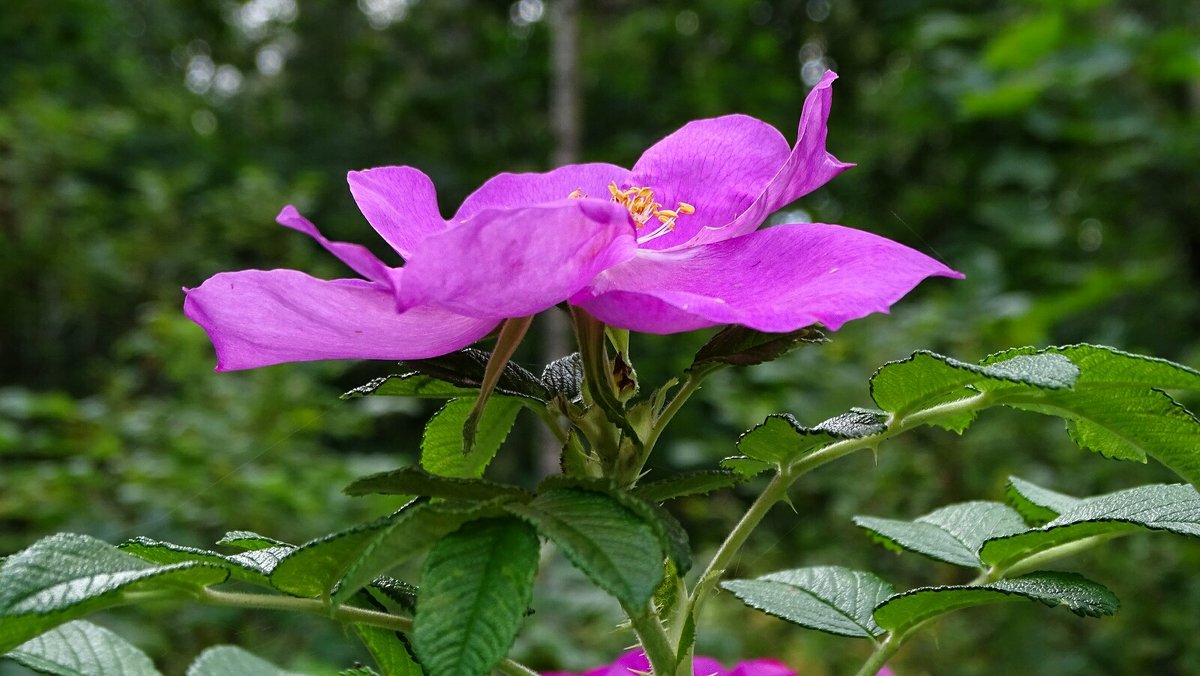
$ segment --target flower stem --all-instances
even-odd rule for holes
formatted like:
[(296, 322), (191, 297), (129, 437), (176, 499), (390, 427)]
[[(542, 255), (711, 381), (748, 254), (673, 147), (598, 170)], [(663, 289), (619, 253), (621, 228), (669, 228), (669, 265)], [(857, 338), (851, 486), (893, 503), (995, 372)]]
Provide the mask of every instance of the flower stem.
[(626, 614), (629, 618), (649, 661), (654, 674), (673, 675), (676, 669), (676, 653), (657, 615), (647, 608), (639, 611), (622, 604)]
[(700, 576), (687, 601), (688, 609), (684, 617), (690, 616), (694, 617), (700, 606), (709, 594), (751, 533), (775, 504), (784, 497), (791, 482), (791, 477), (781, 472), (775, 475), (722, 543)]

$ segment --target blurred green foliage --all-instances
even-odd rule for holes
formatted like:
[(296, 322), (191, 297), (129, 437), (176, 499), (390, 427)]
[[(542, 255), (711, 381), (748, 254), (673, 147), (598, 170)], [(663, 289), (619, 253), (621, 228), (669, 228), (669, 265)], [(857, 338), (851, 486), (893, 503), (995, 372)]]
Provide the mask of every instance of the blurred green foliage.
[[(224, 269), (293, 267), (329, 277), (346, 274), (310, 241), (271, 224), (280, 206), (293, 202), (330, 235), (388, 253), (359, 216), (341, 178), (346, 170), (385, 164), (413, 164), (433, 176), (445, 211), (498, 170), (545, 170), (551, 151), (548, 7), (541, 2), (252, 0), (226, 3), (61, 0), (7, 3), (0, 10), (0, 265), (0, 551), (11, 553), (50, 531), (77, 530), (115, 541), (139, 534), (205, 547), (227, 529), (252, 529), (294, 542), (388, 511), (391, 503), (342, 497), (337, 489), (355, 476), (411, 462), (426, 408), (368, 400), (339, 402), (337, 393), (391, 368), (381, 363), (290, 365), (217, 376), (204, 334), (180, 316), (180, 289)], [(852, 322), (826, 347), (806, 348), (778, 362), (717, 376), (684, 413), (654, 463), (656, 472), (712, 464), (767, 413), (788, 411), (810, 424), (867, 401), (866, 378), (878, 364), (926, 347), (971, 360), (1008, 346), (1093, 341), (1200, 365), (1200, 15), (1190, 0), (1057, 0), (1050, 2), (799, 0), (700, 0), (653, 3), (607, 0), (586, 5), (579, 20), (585, 159), (631, 164), (648, 144), (690, 119), (733, 112), (758, 115), (792, 136), (806, 89), (827, 66), (838, 70), (829, 146), (840, 158), (860, 164), (779, 218), (835, 222), (878, 232), (947, 260), (969, 279), (926, 283), (888, 315)], [(776, 568), (834, 563), (871, 568), (902, 585), (957, 581), (956, 571), (879, 553), (848, 522), (858, 512), (909, 518), (954, 500), (997, 497), (1009, 472), (1079, 495), (1171, 478), (1161, 467), (1113, 463), (1077, 451), (1054, 421), (997, 411), (964, 437), (926, 430), (807, 478), (792, 492), (796, 513), (778, 508), (752, 541), (736, 572), (749, 577)], [(1073, 622), (1018, 605), (976, 612), (913, 643), (898, 659), (901, 673), (1177, 673), (1197, 663), (1200, 547), (1146, 537), (1079, 560), (1081, 571), (1111, 585), (1126, 603), (1113, 620)], [(281, 663), (318, 671), (365, 658), (334, 625), (307, 620), (171, 606), (157, 621), (143, 613), (111, 613), (106, 621), (177, 670), (208, 644), (240, 642)], [(610, 658), (630, 637), (613, 628), (612, 606), (567, 567), (547, 565), (520, 653), (537, 667), (584, 667)], [(725, 657), (777, 654), (806, 675), (844, 672), (862, 658), (855, 643), (791, 629), (724, 596), (712, 604), (700, 651)], [(700, 557), (708, 554), (745, 505), (741, 490), (678, 505)], [(638, 337), (633, 352), (644, 382), (657, 383), (685, 366), (702, 336)], [(537, 442), (532, 421), (522, 420), (493, 472), (532, 484)]]

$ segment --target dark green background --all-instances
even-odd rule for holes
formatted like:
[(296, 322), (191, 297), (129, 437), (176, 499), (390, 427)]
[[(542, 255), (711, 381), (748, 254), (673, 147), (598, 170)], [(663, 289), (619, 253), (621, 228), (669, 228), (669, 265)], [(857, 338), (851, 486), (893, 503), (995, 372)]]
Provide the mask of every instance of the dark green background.
[[(336, 399), (338, 392), (393, 369), (386, 362), (288, 365), (217, 375), (204, 333), (181, 316), (181, 289), (225, 269), (293, 267), (331, 278), (346, 273), (309, 239), (272, 224), (281, 205), (294, 203), (330, 236), (386, 250), (357, 212), (344, 184), (346, 170), (386, 164), (416, 165), (434, 177), (445, 214), (487, 177), (502, 170), (546, 170), (555, 145), (550, 129), (550, 30), (537, 5), (457, 0), (217, 3), (152, 0), (16, 0), (0, 9), (0, 552), (12, 552), (53, 531), (74, 529), (117, 542), (138, 533), (204, 547), (228, 529), (253, 529), (294, 543), (389, 510), (389, 501), (343, 498), (338, 490), (354, 476), (413, 462), (426, 403)], [(711, 465), (768, 412), (788, 411), (810, 424), (868, 400), (865, 381), (878, 364), (926, 347), (971, 360), (1005, 347), (1091, 341), (1200, 366), (1200, 13), (1190, 0), (1008, 2), (704, 0), (656, 3), (610, 0), (582, 4), (579, 47), (584, 159), (631, 165), (646, 146), (690, 119), (734, 112), (756, 115), (792, 137), (810, 77), (827, 65), (839, 71), (828, 145), (839, 158), (860, 165), (795, 205), (804, 217), (876, 231), (943, 259), (969, 278), (926, 282), (893, 311), (848, 325), (826, 346), (711, 381), (664, 439), (655, 471)], [(1162, 467), (1114, 463), (1073, 448), (1057, 421), (991, 411), (964, 437), (925, 430), (805, 478), (751, 540), (736, 572), (751, 575), (789, 566), (837, 563), (872, 568), (902, 586), (962, 581), (964, 572), (875, 548), (848, 523), (854, 513), (911, 518), (948, 501), (998, 497), (1010, 472), (1077, 495), (1172, 479)], [(1200, 545), (1163, 536), (1128, 539), (1065, 564), (1112, 586), (1126, 604), (1117, 618), (1087, 621), (1029, 604), (973, 610), (941, 623), (898, 656), (898, 673), (980, 674), (1187, 673), (1199, 665)], [(178, 673), (204, 646), (233, 641), (292, 668), (329, 671), (366, 657), (338, 627), (322, 621), (226, 610), (165, 607), (112, 612), (99, 619), (149, 650), (169, 673)], [(631, 639), (613, 628), (612, 606), (553, 555), (544, 565), (534, 614), (516, 650), (535, 667), (578, 667), (610, 658)], [(799, 630), (752, 612), (723, 594), (701, 634), (701, 650), (726, 659), (773, 653), (808, 675), (845, 672), (866, 654), (866, 645)], [(700, 557), (708, 554), (753, 492), (747, 489), (677, 504)], [(644, 382), (655, 384), (684, 366), (703, 336), (635, 337), (634, 355)], [(493, 471), (499, 477), (531, 485), (538, 477), (536, 427), (522, 419)], [(532, 344), (520, 360), (534, 368), (541, 354)], [(407, 7), (388, 20), (365, 9)]]

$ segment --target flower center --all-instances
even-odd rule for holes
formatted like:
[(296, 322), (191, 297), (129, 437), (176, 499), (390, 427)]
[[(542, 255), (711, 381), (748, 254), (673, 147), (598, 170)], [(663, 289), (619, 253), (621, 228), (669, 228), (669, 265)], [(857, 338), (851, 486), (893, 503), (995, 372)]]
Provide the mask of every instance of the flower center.
[[(674, 209), (663, 209), (661, 203), (654, 200), (654, 191), (646, 187), (632, 187), (621, 191), (614, 181), (609, 187), (612, 201), (625, 207), (634, 219), (637, 228), (641, 230), (654, 218), (660, 223), (652, 232), (638, 237), (638, 243), (643, 243), (660, 237), (674, 230), (677, 219), (681, 216), (695, 213), (695, 206), (679, 201)], [(588, 197), (579, 188), (570, 193), (569, 198), (577, 199)]]

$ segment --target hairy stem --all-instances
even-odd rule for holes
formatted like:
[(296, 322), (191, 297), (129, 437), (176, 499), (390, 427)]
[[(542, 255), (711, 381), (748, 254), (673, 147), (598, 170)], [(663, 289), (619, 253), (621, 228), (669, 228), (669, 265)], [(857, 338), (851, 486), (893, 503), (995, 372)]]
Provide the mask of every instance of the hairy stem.
[(650, 663), (654, 674), (670, 675), (675, 673), (676, 667), (676, 653), (657, 615), (649, 609), (638, 611), (622, 604), (643, 649)]
[(701, 605), (719, 580), (724, 571), (730, 564), (750, 534), (774, 505), (785, 496), (792, 478), (783, 472), (775, 475), (722, 543), (700, 576), (687, 602), (688, 608), (686, 616), (695, 616)]

